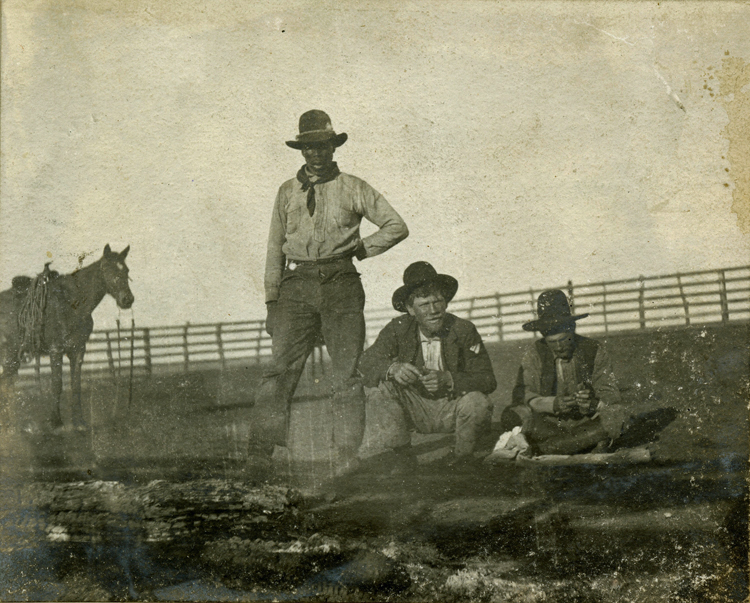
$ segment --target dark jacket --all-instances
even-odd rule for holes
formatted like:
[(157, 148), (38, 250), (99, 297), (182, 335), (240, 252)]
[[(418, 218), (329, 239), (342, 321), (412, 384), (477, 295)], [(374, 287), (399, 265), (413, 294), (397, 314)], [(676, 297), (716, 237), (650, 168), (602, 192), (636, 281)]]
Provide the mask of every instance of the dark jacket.
[[(497, 385), (490, 359), (475, 326), (470, 322), (448, 313), (441, 333), (443, 363), (446, 371), (451, 373), (454, 385), (453, 394), (457, 396), (476, 391), (488, 394), (494, 391)], [(394, 362), (408, 362), (420, 368), (424, 366), (422, 355), (418, 323), (413, 317), (407, 314), (395, 318), (383, 328), (374, 344), (363, 352), (359, 366), (366, 386), (375, 387), (384, 379), (389, 368)]]
[[(573, 355), (576, 371), (576, 381), (593, 390), (595, 396), (606, 404), (620, 403), (619, 389), (612, 370), (611, 361), (600, 343), (595, 340), (575, 334), (575, 350)], [(535, 341), (525, 354), (518, 372), (517, 379), (512, 396), (512, 405), (526, 405), (532, 396), (555, 396), (557, 389), (557, 373), (554, 356), (543, 338)]]

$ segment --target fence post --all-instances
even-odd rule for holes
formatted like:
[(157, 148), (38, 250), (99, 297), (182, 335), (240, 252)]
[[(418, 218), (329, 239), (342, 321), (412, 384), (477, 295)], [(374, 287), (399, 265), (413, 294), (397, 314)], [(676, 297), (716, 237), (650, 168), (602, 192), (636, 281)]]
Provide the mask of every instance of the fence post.
[(222, 368), (225, 368), (225, 359), (223, 346), (222, 335), (222, 323), (218, 323), (216, 329), (216, 336), (219, 356)]
[(500, 341), (504, 341), (503, 332), (502, 308), (501, 301), (501, 297), (502, 297), (500, 293), (496, 293), (497, 320), (497, 325), (498, 333)]
[[(535, 289), (531, 288), (529, 289), (531, 300), (531, 311), (533, 318), (534, 319), (538, 318), (535, 308), (535, 301), (534, 290)], [(533, 336), (535, 340), (537, 337), (537, 331), (533, 331)]]
[(572, 314), (575, 314), (575, 309), (574, 290), (572, 280), (569, 280), (567, 284), (569, 301)]
[(115, 368), (112, 349), (112, 345), (109, 331), (106, 331), (107, 353), (108, 364), (113, 380), (116, 380)]
[(682, 300), (685, 316), (686, 326), (690, 326), (689, 306), (687, 298), (685, 293), (680, 274), (677, 274), (677, 279), (679, 291)]
[(189, 372), (189, 359), (188, 336), (188, 332), (190, 323), (188, 321), (183, 328), (183, 346), (184, 368), (185, 372)]
[(135, 341), (135, 325), (134, 318), (131, 318), (130, 347), (130, 356), (129, 379), (129, 388), (128, 407), (129, 409), (132, 403), (133, 391), (134, 363)]
[(152, 375), (152, 360), (151, 351), (150, 332), (150, 328), (144, 328), (143, 331), (144, 351), (145, 365), (146, 372), (149, 377)]
[(719, 270), (719, 282), (720, 298), (721, 306), (722, 322), (726, 324), (729, 320), (729, 313), (728, 298), (726, 284), (726, 277), (725, 270)]
[(117, 331), (118, 356), (117, 375), (117, 381), (118, 385), (117, 396), (118, 396), (117, 400), (119, 401), (119, 385), (121, 378), (121, 365), (122, 361), (121, 354), (121, 329), (120, 318), (116, 319)]
[(256, 364), (261, 364), (261, 344), (264, 337), (265, 322), (260, 322), (257, 327), (256, 348)]
[(645, 304), (645, 281), (643, 275), (640, 275), (638, 278), (640, 282), (640, 287), (638, 303), (639, 305), (639, 320), (641, 329), (646, 329)]
[(603, 317), (604, 323), (605, 333), (608, 333), (608, 327), (607, 304), (607, 294), (606, 283), (603, 283), (602, 288), (603, 286), (603, 302), (602, 306), (603, 310)]

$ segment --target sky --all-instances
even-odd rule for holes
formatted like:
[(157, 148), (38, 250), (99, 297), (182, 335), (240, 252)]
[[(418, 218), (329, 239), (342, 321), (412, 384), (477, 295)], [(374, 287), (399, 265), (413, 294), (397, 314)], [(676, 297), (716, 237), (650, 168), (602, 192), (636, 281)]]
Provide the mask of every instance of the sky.
[[(38, 273), (46, 260), (63, 273), (97, 259), (108, 242), (117, 251), (129, 244), (135, 322), (141, 326), (256, 319), (264, 316), (263, 269), (271, 209), (279, 185), (293, 177), (304, 159), (283, 143), (296, 135), (299, 114), (314, 107), (329, 112), (335, 129), (350, 136), (335, 156), (341, 170), (363, 178), (387, 198), (408, 224), (411, 236), (386, 254), (359, 263), (369, 307), (386, 308), (407, 264), (422, 259), (460, 280), (457, 298), (553, 286), (750, 264), (750, 241), (731, 208), (737, 185), (728, 134), (732, 103), (750, 95), (748, 85), (729, 90), (728, 61), (750, 62), (750, 6), (740, 3), (410, 1), (261, 3), (221, 1), (5, 0), (2, 4), (2, 89), (0, 121), (0, 282), (9, 286), (13, 275)], [(120, 313), (110, 297), (95, 312), (97, 328), (110, 328)]]

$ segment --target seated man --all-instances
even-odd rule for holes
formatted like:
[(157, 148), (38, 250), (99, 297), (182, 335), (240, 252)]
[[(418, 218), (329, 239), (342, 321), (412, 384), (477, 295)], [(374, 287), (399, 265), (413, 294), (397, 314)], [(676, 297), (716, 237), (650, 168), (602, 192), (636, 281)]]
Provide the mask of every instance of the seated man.
[(533, 452), (544, 454), (573, 454), (591, 451), (606, 452), (616, 438), (620, 436), (625, 418), (619, 391), (609, 357), (601, 344), (594, 340), (575, 334), (576, 322), (589, 314), (572, 315), (567, 297), (561, 290), (549, 290), (540, 294), (537, 301), (539, 319), (523, 324), (526, 331), (539, 331), (543, 337), (533, 344), (524, 355), (513, 394), (513, 402), (501, 415), (501, 428), (507, 432), (520, 424)]
[(478, 432), (490, 422), (492, 407), (487, 395), (495, 390), (496, 382), (492, 366), (479, 334), (472, 323), (446, 312), (447, 306), (457, 291), (458, 283), (452, 276), (440, 274), (427, 262), (415, 262), (406, 269), (403, 277), (404, 285), (395, 291), (392, 300), (394, 309), (405, 314), (394, 319), (384, 327), (374, 344), (363, 353), (359, 367), (365, 386), (378, 388), (369, 392), (368, 408), (374, 410), (366, 419), (384, 433), (386, 446), (393, 448), (397, 455), (396, 469), (406, 469), (417, 464), (411, 448), (410, 427), (420, 433), (456, 433), (456, 439), (451, 464), (464, 463), (472, 458)]

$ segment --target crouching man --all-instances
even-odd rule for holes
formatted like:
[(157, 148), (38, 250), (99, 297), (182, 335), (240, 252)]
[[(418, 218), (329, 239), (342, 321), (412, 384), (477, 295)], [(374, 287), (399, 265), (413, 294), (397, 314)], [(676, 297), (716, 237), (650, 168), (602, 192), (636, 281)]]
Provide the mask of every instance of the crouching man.
[(396, 290), (392, 297), (393, 308), (405, 314), (394, 319), (383, 328), (374, 344), (364, 352), (359, 365), (365, 386), (375, 388), (368, 393), (368, 421), (370, 428), (379, 431), (387, 447), (393, 448), (397, 456), (395, 471), (408, 469), (417, 463), (411, 447), (410, 428), (421, 433), (455, 433), (455, 449), (449, 461), (453, 466), (471, 461), (478, 433), (490, 423), (492, 407), (487, 395), (496, 390), (496, 381), (491, 363), (480, 336), (473, 324), (447, 312), (447, 306), (457, 291), (458, 283), (451, 275), (438, 274), (428, 262), (415, 262), (406, 269), (403, 276), (404, 285)]
[(609, 357), (600, 342), (575, 334), (576, 322), (589, 314), (572, 315), (567, 296), (561, 290), (549, 290), (540, 294), (537, 301), (538, 320), (523, 324), (526, 331), (539, 331), (543, 337), (533, 344), (524, 355), (513, 395), (513, 403), (501, 415), (501, 426), (506, 432), (520, 425), (533, 451), (542, 454), (573, 454), (593, 451), (606, 453), (621, 434), (627, 414), (621, 404), (621, 398)]

